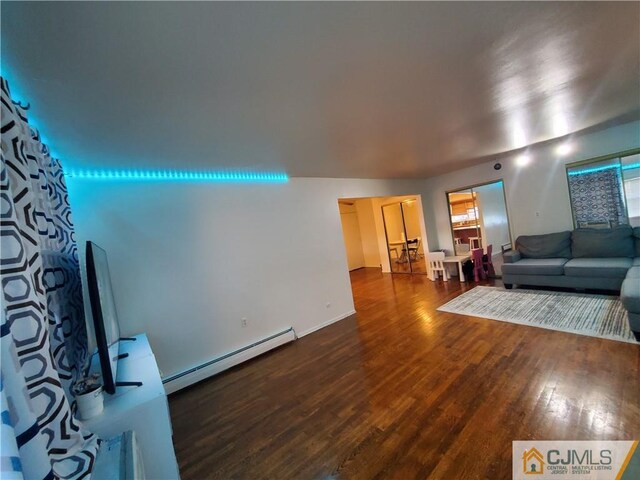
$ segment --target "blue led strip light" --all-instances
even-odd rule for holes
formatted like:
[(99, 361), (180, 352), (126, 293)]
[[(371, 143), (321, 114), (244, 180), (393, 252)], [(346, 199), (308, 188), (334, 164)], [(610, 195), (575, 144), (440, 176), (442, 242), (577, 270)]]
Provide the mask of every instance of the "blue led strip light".
[(83, 170), (71, 169), (65, 175), (66, 177), (73, 178), (97, 180), (117, 180), (162, 181), (194, 181), (228, 183), (286, 183), (289, 179), (288, 175), (284, 173), (273, 173), (233, 171), (208, 172), (152, 170)]
[[(592, 173), (607, 170), (607, 169), (618, 168), (621, 166), (615, 163), (614, 165), (610, 165), (582, 170), (574, 171), (567, 173), (571, 176)], [(624, 165), (622, 166), (622, 170), (628, 170), (636, 168), (640, 168), (640, 163), (634, 163), (636, 164)]]

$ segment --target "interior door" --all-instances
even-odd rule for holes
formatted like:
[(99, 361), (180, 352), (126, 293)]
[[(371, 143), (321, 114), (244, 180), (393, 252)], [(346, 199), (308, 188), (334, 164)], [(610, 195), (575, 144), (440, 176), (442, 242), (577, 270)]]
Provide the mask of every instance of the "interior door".
[(508, 218), (506, 207), (503, 185), (501, 181), (479, 186), (474, 188), (480, 219), (481, 231), (481, 235), (483, 239), (483, 246), (486, 250), (487, 245), (493, 245), (493, 255), (500, 254), (502, 245), (509, 245), (511, 241)]
[(407, 259), (412, 273), (421, 273), (426, 274), (428, 270), (424, 253), (423, 240), (421, 233), (420, 217), (418, 211), (418, 205), (416, 200), (408, 200), (401, 203), (402, 215), (406, 237)]
[(455, 252), (460, 255), (468, 253), (471, 248), (482, 248), (486, 254), (488, 245), (492, 245), (492, 255), (493, 265), (497, 275), (501, 275), (501, 266), (502, 262), (501, 249), (511, 246), (511, 237), (503, 181), (496, 181), (448, 193), (451, 223)]

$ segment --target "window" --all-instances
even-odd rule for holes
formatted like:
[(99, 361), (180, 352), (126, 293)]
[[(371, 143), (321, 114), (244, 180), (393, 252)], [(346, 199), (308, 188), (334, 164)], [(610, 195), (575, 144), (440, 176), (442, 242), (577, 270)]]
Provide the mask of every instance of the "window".
[(611, 156), (607, 158), (567, 166), (567, 172), (571, 204), (574, 222), (574, 226), (579, 227), (604, 228), (627, 224), (634, 226), (640, 226), (640, 153), (634, 153), (630, 155)]
[(621, 159), (623, 180), (624, 189), (626, 198), (627, 210), (629, 222), (633, 227), (640, 227), (640, 154), (626, 156)]

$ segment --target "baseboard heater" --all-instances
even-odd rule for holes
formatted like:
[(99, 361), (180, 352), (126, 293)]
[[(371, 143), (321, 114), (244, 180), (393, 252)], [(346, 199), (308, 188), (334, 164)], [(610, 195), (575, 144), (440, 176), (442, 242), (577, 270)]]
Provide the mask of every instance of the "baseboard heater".
[(208, 361), (200, 365), (188, 369), (184, 371), (170, 376), (162, 380), (166, 393), (169, 394), (205, 379), (266, 352), (285, 344), (295, 340), (297, 337), (292, 326), (278, 333), (269, 336), (256, 342)]

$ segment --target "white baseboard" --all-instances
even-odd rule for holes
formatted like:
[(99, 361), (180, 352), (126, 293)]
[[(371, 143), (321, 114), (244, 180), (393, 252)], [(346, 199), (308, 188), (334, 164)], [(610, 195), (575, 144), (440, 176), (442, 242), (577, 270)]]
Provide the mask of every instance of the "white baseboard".
[(292, 328), (266, 338), (235, 351), (222, 355), (204, 363), (163, 379), (163, 383), (166, 393), (169, 394), (196, 383), (273, 349), (307, 335), (346, 318), (356, 313), (355, 309), (345, 313), (298, 334)]
[(355, 309), (327, 321), (302, 332), (298, 334), (298, 338), (303, 337), (314, 332), (319, 330), (334, 323), (344, 319), (356, 313)]
[(182, 372), (163, 379), (163, 383), (166, 393), (169, 394), (210, 377), (275, 348), (295, 340), (298, 337), (292, 327), (287, 330), (270, 336), (265, 339), (246, 346), (242, 348), (213, 359), (198, 366), (193, 367)]

